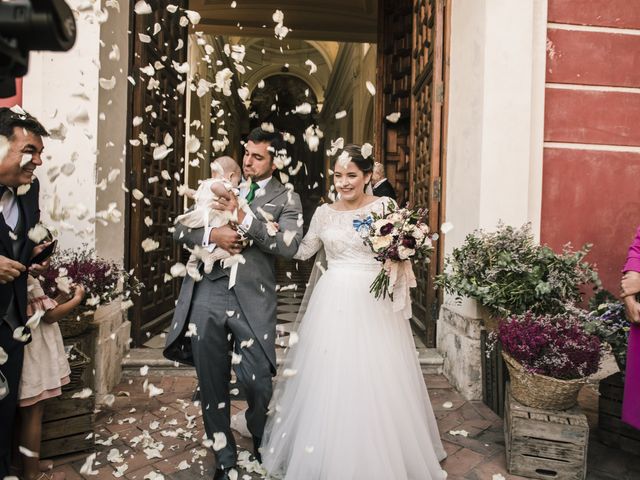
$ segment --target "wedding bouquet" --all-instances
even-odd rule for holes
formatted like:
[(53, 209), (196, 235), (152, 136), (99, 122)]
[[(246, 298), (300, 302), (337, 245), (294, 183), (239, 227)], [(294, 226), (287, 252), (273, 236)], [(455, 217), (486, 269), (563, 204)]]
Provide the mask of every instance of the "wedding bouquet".
[[(427, 209), (419, 209), (399, 208), (391, 203), (382, 214), (373, 213), (363, 222), (355, 220), (354, 227), (358, 231), (363, 232), (363, 237), (375, 254), (375, 259), (383, 263), (383, 267), (370, 286), (370, 291), (376, 299), (385, 298), (387, 294), (393, 300), (395, 291), (401, 291), (408, 295), (408, 289), (416, 286), (416, 282), (411, 265), (412, 261), (423, 259), (429, 263), (429, 254), (434, 250), (433, 243), (437, 238), (437, 234), (429, 235), (429, 227), (427, 223)], [(362, 230), (362, 225), (368, 227)]]

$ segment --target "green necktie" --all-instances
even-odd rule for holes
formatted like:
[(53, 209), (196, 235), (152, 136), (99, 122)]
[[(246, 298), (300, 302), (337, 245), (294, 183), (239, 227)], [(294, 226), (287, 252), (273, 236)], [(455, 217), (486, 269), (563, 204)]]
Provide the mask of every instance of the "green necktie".
[(258, 184), (254, 182), (253, 181), (250, 185), (249, 191), (246, 196), (245, 198), (249, 204), (254, 200), (255, 196), (255, 192), (260, 188)]

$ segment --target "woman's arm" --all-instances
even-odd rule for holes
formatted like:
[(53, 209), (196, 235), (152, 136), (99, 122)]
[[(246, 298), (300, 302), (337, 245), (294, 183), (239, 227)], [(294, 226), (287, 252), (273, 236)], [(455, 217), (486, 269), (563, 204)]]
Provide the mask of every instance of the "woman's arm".
[(319, 235), (321, 230), (320, 219), (321, 212), (319, 207), (314, 214), (311, 221), (309, 229), (307, 233), (302, 240), (296, 253), (293, 258), (299, 260), (307, 260), (317, 253), (323, 245)]

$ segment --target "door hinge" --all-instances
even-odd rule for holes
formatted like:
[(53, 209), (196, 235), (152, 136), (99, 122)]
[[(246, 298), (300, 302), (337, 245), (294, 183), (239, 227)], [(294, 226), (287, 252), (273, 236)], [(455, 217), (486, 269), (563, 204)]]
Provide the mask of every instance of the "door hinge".
[(441, 202), (442, 186), (442, 182), (441, 177), (437, 177), (433, 179), (433, 183), (432, 198), (438, 201), (439, 202)]
[(436, 97), (437, 101), (440, 105), (444, 103), (444, 83), (440, 83), (437, 85), (436, 92)]

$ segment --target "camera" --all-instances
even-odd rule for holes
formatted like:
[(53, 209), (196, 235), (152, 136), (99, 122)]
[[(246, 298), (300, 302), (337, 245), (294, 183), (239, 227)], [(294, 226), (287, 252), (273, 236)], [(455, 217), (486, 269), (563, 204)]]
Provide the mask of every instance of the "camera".
[(15, 78), (23, 76), (28, 72), (28, 66), (29, 52), (36, 50), (59, 51), (66, 51), (72, 48), (76, 39), (76, 25), (73, 13), (64, 0), (0, 0), (0, 99), (15, 95)]

